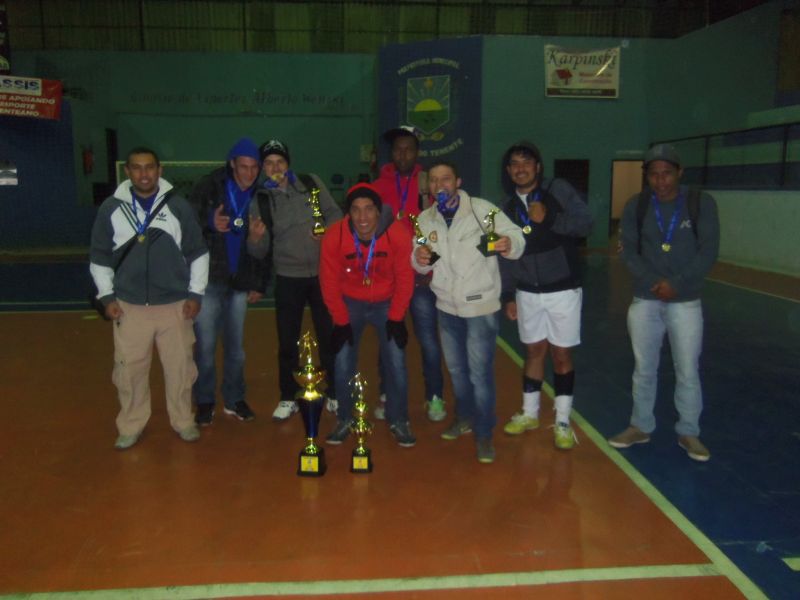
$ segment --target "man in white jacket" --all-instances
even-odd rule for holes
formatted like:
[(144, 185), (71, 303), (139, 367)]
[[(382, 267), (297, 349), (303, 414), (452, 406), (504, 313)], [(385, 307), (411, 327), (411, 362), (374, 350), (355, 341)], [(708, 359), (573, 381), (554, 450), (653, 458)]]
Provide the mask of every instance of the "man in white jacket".
[[(520, 258), (525, 246), (523, 231), (501, 212), (488, 216), (497, 206), (483, 199), (471, 197), (460, 188), (461, 182), (455, 165), (443, 161), (434, 163), (429, 170), (428, 190), (435, 203), (420, 214), (418, 221), (423, 240), (419, 238), (411, 260), (415, 269), (422, 274), (433, 272), (431, 288), (435, 295), (443, 352), (453, 385), (456, 399), (455, 420), (442, 434), (444, 440), (453, 440), (474, 430), (479, 463), (492, 463), (495, 455), (491, 434), (496, 422), (495, 405), (494, 358), (499, 322), (501, 283), (497, 255), (510, 259)], [(486, 236), (493, 228), (498, 238), (490, 249), (486, 247)]]

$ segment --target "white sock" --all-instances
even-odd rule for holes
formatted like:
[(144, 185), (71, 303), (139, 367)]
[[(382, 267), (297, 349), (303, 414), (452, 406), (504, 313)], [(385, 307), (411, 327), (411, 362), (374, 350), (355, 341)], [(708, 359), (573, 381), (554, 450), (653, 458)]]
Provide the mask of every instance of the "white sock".
[(523, 412), (525, 416), (532, 418), (538, 418), (540, 403), (540, 392), (523, 392)]
[(554, 401), (556, 416), (556, 423), (564, 423), (569, 424), (569, 420), (573, 399), (573, 395), (559, 395), (561, 396), (556, 396)]

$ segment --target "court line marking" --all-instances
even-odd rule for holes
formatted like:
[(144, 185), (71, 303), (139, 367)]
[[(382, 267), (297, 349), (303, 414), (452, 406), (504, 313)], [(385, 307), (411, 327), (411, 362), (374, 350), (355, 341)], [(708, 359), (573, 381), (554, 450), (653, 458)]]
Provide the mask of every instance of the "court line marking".
[[(767, 600), (767, 596), (747, 577), (731, 559), (682, 513), (645, 477), (618, 451), (610, 446), (604, 437), (587, 421), (574, 408), (571, 417), (602, 452), (624, 472), (628, 477), (673, 523), (678, 529), (708, 557), (721, 575), (727, 577), (747, 598)], [(505, 340), (498, 336), (497, 343), (518, 367), (523, 368), (524, 362), (518, 353)], [(542, 388), (551, 398), (555, 398), (554, 389), (545, 381)]]
[(772, 293), (741, 285), (710, 277), (706, 277), (706, 280), (723, 285), (767, 296), (796, 303), (800, 303), (800, 300), (793, 298)]
[(800, 557), (787, 557), (782, 559), (788, 567), (794, 571), (800, 571)]
[(550, 571), (522, 572), (411, 578), (391, 578), (367, 580), (341, 580), (298, 582), (257, 582), (237, 584), (211, 584), (207, 585), (52, 592), (44, 592), (4, 595), (0, 597), (7, 600), (65, 600), (101, 598), (105, 600), (153, 600), (167, 598), (174, 600), (192, 600), (204, 598), (226, 598), (265, 595), (333, 595), (366, 593), (426, 591), (487, 588), (494, 587), (537, 586), (553, 584), (674, 578), (718, 577), (722, 575), (713, 564), (695, 565), (680, 565), (672, 565), (554, 570)]

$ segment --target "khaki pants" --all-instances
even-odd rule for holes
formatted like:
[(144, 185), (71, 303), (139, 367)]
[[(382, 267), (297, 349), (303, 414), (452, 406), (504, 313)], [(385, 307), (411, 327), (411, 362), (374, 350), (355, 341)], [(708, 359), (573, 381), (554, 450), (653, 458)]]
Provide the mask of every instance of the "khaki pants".
[(150, 395), (150, 369), (154, 341), (157, 347), (164, 373), (166, 404), (172, 428), (178, 432), (193, 424), (192, 407), (192, 386), (197, 377), (197, 370), (193, 357), (193, 344), (195, 340), (192, 320), (183, 318), (183, 301), (166, 305), (149, 306), (135, 305), (119, 301), (124, 314), (113, 324), (115, 355), (112, 379), (117, 389), (121, 408), (116, 420), (119, 435), (135, 435), (143, 430), (151, 414)]

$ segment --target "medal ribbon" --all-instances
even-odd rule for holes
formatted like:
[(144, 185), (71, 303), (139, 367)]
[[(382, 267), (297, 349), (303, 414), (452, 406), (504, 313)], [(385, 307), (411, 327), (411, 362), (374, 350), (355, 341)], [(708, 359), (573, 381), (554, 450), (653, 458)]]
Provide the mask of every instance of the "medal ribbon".
[(396, 173), (396, 187), (398, 195), (401, 200), (399, 211), (400, 214), (404, 211), (410, 187), (412, 176), (408, 176), (406, 185), (405, 190), (402, 190), (401, 183), (401, 177), (400, 173)]
[[(234, 182), (228, 178), (226, 185), (230, 207), (234, 217), (231, 221), (232, 223), (236, 219), (242, 218), (242, 216), (247, 207), (248, 203), (246, 200), (239, 208), (236, 198), (236, 191), (234, 187)], [(235, 229), (241, 229), (233, 227)]]
[(664, 232), (663, 217), (661, 213), (659, 203), (654, 192), (651, 197), (651, 200), (655, 214), (657, 224), (662, 236), (664, 244), (671, 244), (672, 239), (674, 234), (674, 230), (676, 225), (682, 208), (683, 196), (679, 194), (675, 201), (674, 210), (666, 234)]
[[(518, 205), (517, 208), (517, 213), (524, 226), (530, 227), (532, 230), (533, 226), (533, 223), (529, 216), (527, 210), (523, 211)], [(540, 201), (540, 190), (537, 190), (534, 195), (532, 200), (530, 202), (526, 202), (526, 208), (531, 203)]]
[(359, 265), (363, 272), (365, 281), (369, 278), (369, 268), (373, 258), (376, 241), (376, 235), (374, 232), (371, 240), (367, 257), (366, 262), (363, 261), (362, 244), (358, 237), (357, 233), (354, 230), (353, 235), (355, 248)]
[[(131, 187), (130, 191), (132, 199), (132, 213), (136, 227), (135, 226), (137, 237), (141, 238), (151, 222), (156, 215), (145, 208), (145, 203), (149, 201), (151, 211), (152, 209), (153, 203), (158, 194), (158, 189), (150, 198), (139, 198)], [(142, 223), (139, 218), (137, 212), (137, 200), (142, 210), (146, 213), (146, 217)]]

